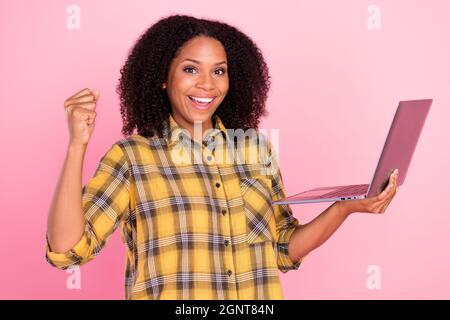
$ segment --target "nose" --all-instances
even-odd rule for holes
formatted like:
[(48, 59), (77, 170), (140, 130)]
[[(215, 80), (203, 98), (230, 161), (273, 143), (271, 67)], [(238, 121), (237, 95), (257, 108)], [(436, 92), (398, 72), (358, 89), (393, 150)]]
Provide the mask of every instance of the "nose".
[(207, 90), (211, 90), (214, 86), (214, 80), (212, 76), (208, 74), (203, 74), (198, 77), (198, 80), (196, 84), (196, 87), (201, 88)]

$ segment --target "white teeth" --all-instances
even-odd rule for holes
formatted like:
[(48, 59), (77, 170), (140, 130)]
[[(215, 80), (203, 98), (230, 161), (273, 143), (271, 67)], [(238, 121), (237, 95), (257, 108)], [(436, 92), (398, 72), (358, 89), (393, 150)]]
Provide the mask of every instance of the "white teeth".
[(204, 103), (208, 103), (212, 101), (214, 99), (212, 98), (202, 98), (190, 96), (190, 98), (191, 98), (196, 101)]

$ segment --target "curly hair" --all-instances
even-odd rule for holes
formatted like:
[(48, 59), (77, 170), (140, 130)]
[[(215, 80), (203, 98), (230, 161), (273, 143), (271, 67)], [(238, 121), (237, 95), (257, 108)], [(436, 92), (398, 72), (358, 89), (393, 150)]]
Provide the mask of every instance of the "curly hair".
[(162, 88), (162, 84), (167, 78), (170, 64), (173, 58), (177, 56), (182, 45), (194, 37), (202, 35), (214, 38), (221, 42), (226, 52), (228, 63), (229, 87), (227, 94), (213, 115), (218, 115), (227, 129), (240, 129), (258, 128), (261, 116), (268, 116), (265, 104), (270, 86), (270, 79), (268, 67), (260, 50), (252, 40), (237, 28), (216, 20), (201, 19), (190, 16), (177, 14), (163, 18), (149, 28), (136, 42), (124, 65), (120, 71), (121, 75), (116, 90), (120, 97), (120, 110), (123, 122), (122, 135), (131, 135), (136, 127), (139, 135), (149, 138), (155, 134), (162, 137), (163, 122), (168, 120), (171, 107), (167, 91)]

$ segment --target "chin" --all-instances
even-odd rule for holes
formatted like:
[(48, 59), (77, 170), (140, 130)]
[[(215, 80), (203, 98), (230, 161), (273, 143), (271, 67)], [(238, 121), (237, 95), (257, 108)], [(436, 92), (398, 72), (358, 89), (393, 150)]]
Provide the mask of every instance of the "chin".
[(214, 108), (204, 111), (199, 111), (188, 107), (187, 114), (192, 122), (195, 121), (195, 120), (204, 122), (207, 121), (212, 118), (212, 116), (214, 113), (216, 109)]
[(196, 121), (201, 121), (203, 123), (208, 121), (212, 118), (212, 114), (207, 114), (209, 115), (201, 115), (190, 117), (191, 122), (194, 123)]

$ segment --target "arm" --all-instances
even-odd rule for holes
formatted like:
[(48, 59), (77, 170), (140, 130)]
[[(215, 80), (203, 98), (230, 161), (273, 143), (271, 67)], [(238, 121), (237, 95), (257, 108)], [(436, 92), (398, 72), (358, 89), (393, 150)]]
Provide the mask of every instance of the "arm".
[[(390, 175), (390, 185), (380, 194), (374, 197), (360, 200), (342, 201), (337, 201), (312, 221), (301, 226), (298, 221), (293, 215), (292, 211), (289, 205), (284, 204), (274, 206), (274, 213), (277, 226), (277, 244), (279, 248), (277, 256), (278, 266), (283, 273), (289, 270), (297, 269), (304, 257), (310, 252), (324, 243), (339, 227), (351, 213), (356, 212), (383, 213), (395, 195), (398, 190), (396, 183), (398, 172)], [(278, 162), (278, 156), (271, 144), (264, 135), (261, 135), (262, 141), (267, 145), (267, 153), (264, 158), (266, 163), (270, 164), (269, 174), (272, 175), (272, 202), (284, 198), (285, 198), (284, 186)]]
[(64, 164), (53, 198), (48, 217), (47, 230), (47, 238), (51, 249), (55, 252), (65, 252), (71, 248), (81, 239), (84, 229), (85, 220), (83, 215), (81, 195), (82, 183), (82, 169), (86, 146), (80, 145), (74, 145), (70, 144), (68, 148)]
[[(68, 241), (65, 234), (58, 227), (66, 228), (69, 232), (72, 226), (65, 219), (69, 213), (68, 205), (61, 205), (59, 212), (53, 213), (48, 233), (57, 238), (64, 243), (64, 247), (57, 251), (52, 247), (56, 240), (47, 238), (46, 258), (49, 263), (57, 268), (64, 269), (70, 266), (83, 264), (91, 260), (98, 255), (121, 221), (127, 219), (130, 207), (130, 201), (134, 201), (130, 194), (129, 169), (126, 157), (118, 144), (114, 144), (102, 158), (93, 176), (81, 190), (78, 196), (74, 194), (72, 199), (66, 200), (75, 203), (81, 196), (81, 201), (75, 207), (80, 206), (82, 221), (82, 233), (73, 238), (74, 243)], [(59, 225), (53, 221), (55, 217), (61, 218)]]
[(346, 201), (338, 201), (334, 203), (312, 221), (304, 225), (298, 225), (293, 233), (289, 241), (288, 250), (289, 257), (294, 261), (299, 260), (310, 252), (324, 243), (339, 227), (350, 214), (355, 212), (378, 213), (384, 213), (398, 190), (397, 183), (398, 172), (393, 172), (390, 176), (390, 184), (378, 195), (370, 198)]
[(293, 261), (297, 261), (308, 254), (310, 252), (324, 243), (339, 227), (345, 220), (350, 215), (351, 211), (347, 210), (340, 205), (343, 203), (339, 201), (334, 203), (318, 216), (307, 224), (297, 226), (290, 239), (288, 249), (289, 256)]

